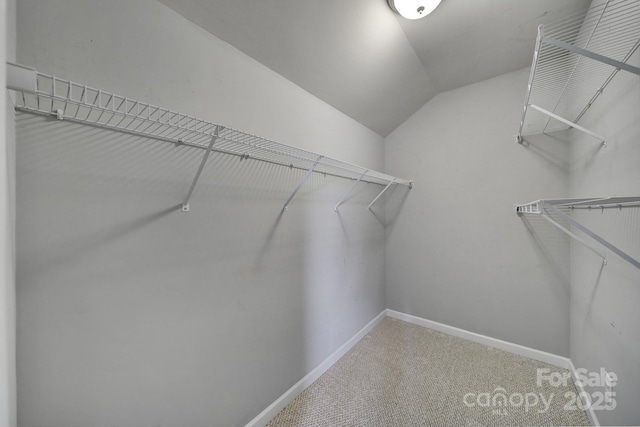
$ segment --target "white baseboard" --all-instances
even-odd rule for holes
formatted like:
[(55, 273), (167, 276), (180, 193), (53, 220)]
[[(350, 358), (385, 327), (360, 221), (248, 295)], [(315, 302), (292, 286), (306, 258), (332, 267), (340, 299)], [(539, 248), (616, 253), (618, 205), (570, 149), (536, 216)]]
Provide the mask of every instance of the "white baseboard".
[(265, 409), (244, 427), (252, 427), (265, 426), (283, 409), (301, 393), (332, 366), (357, 343), (387, 316), (387, 310), (384, 310), (366, 325), (351, 338), (298, 382), (288, 390), (284, 394)]
[(570, 359), (568, 358), (505, 341), (472, 332), (415, 316), (388, 309), (386, 311), (387, 316), (425, 327), (454, 336), (485, 345), (503, 350), (525, 357), (567, 369), (571, 369)]
[[(332, 366), (358, 342), (387, 316), (425, 327), (454, 336), (510, 352), (525, 357), (570, 370), (576, 377), (576, 371), (569, 358), (564, 357), (468, 331), (430, 320), (392, 310), (386, 309), (372, 320), (343, 345), (264, 410), (244, 427), (253, 427), (264, 426), (301, 393)], [(592, 409), (588, 414), (593, 425), (599, 426), (598, 421)]]
[[(578, 381), (579, 378), (576, 369), (571, 360), (569, 362), (570, 366), (569, 369), (572, 373), (572, 377), (577, 388), (579, 394), (586, 393), (586, 392), (582, 383)], [(592, 425), (593, 426), (601, 426), (598, 419), (593, 408), (594, 407), (589, 407), (587, 411), (586, 411)]]

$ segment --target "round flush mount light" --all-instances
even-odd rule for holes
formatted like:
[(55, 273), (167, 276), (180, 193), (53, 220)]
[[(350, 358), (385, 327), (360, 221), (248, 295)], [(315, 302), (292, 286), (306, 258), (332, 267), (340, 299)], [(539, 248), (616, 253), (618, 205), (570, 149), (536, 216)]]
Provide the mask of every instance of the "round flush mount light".
[(407, 19), (413, 20), (422, 18), (433, 12), (442, 0), (387, 0), (391, 9), (403, 17)]

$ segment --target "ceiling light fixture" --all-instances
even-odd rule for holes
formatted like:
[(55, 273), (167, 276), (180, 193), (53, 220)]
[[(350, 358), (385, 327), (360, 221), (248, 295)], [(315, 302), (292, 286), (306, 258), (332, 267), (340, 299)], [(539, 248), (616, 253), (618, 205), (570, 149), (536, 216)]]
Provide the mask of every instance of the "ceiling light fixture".
[(442, 0), (387, 0), (388, 3), (392, 10), (407, 19), (416, 20), (424, 17), (433, 12)]

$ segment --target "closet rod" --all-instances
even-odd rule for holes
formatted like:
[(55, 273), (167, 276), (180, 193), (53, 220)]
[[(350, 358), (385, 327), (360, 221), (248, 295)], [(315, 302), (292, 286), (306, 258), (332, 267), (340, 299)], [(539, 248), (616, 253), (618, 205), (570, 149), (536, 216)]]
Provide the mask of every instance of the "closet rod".
[[(182, 141), (176, 142), (175, 140), (159, 136), (155, 136), (151, 137), (122, 129), (118, 129), (94, 123), (90, 123), (65, 117), (64, 120), (89, 126), (105, 129), (113, 130), (117, 132), (138, 136), (143, 136), (177, 145), (182, 145), (193, 148), (207, 151), (208, 147), (187, 142)], [(284, 167), (295, 170), (307, 171), (308, 168), (289, 163), (275, 161), (255, 155), (242, 154), (214, 147), (210, 151), (217, 153), (237, 157), (241, 160), (253, 160)], [(314, 170), (314, 174), (357, 181), (357, 178), (347, 175), (322, 171)], [(49, 112), (42, 112), (24, 108), (20, 106), (15, 106), (15, 110), (33, 114), (49, 117), (57, 114)], [(385, 187), (384, 183), (363, 179), (359, 181), (368, 184), (372, 184)]]
[[(53, 115), (57, 118), (131, 134), (172, 142), (176, 144), (205, 149), (207, 153), (200, 166), (205, 166), (207, 154), (214, 152), (238, 156), (241, 160), (252, 159), (304, 171), (309, 175), (314, 173), (384, 186), (392, 182), (412, 188), (412, 181), (399, 178), (366, 168), (240, 131), (168, 109), (42, 73), (24, 66), (8, 63), (8, 69), (28, 83), (15, 85), (13, 89), (18, 91), (15, 109), (37, 114)], [(183, 210), (188, 211), (192, 188), (183, 203)], [(214, 146), (210, 143), (217, 129)], [(198, 173), (191, 187), (195, 187)], [(362, 176), (366, 171), (366, 179)]]
[(593, 208), (630, 207), (640, 207), (640, 197), (605, 197), (603, 198), (550, 199), (544, 200), (539, 200), (525, 204), (520, 205), (516, 205), (516, 211), (518, 215), (527, 214), (533, 214), (540, 215), (561, 230), (590, 250), (603, 258), (603, 263), (606, 264), (606, 257), (566, 228), (561, 225), (552, 218), (549, 212), (563, 219), (591, 238), (612, 251), (635, 267), (640, 269), (640, 262), (594, 232), (566, 213), (560, 210), (560, 208), (570, 209), (583, 208), (589, 209)]

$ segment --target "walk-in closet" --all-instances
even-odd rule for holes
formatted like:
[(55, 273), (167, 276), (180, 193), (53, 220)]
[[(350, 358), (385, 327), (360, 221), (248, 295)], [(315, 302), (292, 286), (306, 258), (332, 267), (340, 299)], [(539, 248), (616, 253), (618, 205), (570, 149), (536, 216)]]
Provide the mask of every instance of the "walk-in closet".
[(0, 427), (176, 427), (640, 425), (640, 83), (640, 0), (109, 0), (0, 0), (0, 94)]

